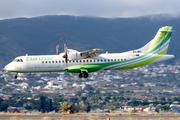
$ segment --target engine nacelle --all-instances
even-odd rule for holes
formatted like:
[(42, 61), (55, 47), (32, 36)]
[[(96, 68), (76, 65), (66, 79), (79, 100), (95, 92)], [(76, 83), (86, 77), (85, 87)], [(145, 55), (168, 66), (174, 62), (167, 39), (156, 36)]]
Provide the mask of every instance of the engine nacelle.
[(68, 54), (68, 59), (71, 60), (75, 60), (84, 59), (84, 57), (81, 57), (80, 52), (73, 52), (72, 54), (72, 52)]

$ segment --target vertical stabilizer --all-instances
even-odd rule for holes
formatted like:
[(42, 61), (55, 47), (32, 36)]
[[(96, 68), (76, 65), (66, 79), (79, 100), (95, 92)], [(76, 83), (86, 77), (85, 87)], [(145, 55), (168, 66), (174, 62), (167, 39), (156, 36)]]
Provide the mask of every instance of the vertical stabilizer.
[(173, 29), (173, 27), (171, 26), (167, 26), (160, 28), (155, 36), (151, 41), (141, 48), (138, 50), (140, 50), (144, 53), (150, 52), (149, 53), (157, 51), (155, 52), (158, 54), (160, 54), (165, 55), (167, 52), (171, 37)]

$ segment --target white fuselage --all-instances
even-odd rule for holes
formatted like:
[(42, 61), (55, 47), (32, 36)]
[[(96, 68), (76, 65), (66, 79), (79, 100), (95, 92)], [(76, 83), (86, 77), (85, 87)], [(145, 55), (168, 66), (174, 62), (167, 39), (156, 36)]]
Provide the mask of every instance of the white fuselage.
[[(62, 53), (58, 55), (44, 55), (26, 56), (21, 56), (14, 59), (19, 60), (19, 62), (12, 62), (5, 67), (5, 69), (10, 70), (13, 72), (60, 72), (64, 70), (65, 68), (73, 66), (89, 64), (97, 64), (114, 62), (121, 61), (126, 61), (130, 59), (138, 57), (139, 56), (132, 56), (135, 54), (131, 53), (126, 52), (122, 53), (112, 53), (102, 54), (97, 57), (89, 59), (71, 60), (70, 60), (66, 63), (65, 64), (65, 59), (61, 56), (63, 56), (63, 53)], [(173, 58), (175, 56), (170, 55), (166, 55), (152, 62), (153, 63), (169, 59)], [(129, 69), (133, 67), (133, 65), (132, 60), (131, 63), (129, 65)], [(140, 56), (143, 54), (137, 54)]]

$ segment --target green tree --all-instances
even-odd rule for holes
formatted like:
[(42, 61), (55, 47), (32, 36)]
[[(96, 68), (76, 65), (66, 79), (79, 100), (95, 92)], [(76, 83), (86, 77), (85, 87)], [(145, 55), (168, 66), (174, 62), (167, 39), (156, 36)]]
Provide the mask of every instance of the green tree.
[(158, 107), (162, 104), (158, 104), (156, 107), (155, 111), (158, 113), (159, 113), (160, 109), (159, 108), (161, 107)]
[(134, 97), (130, 100), (134, 101), (138, 100)]
[(120, 101), (125, 100), (125, 98), (121, 96), (119, 98)]
[(74, 109), (71, 103), (65, 101), (62, 103), (60, 103), (59, 111), (61, 112), (65, 112), (70, 111), (72, 113), (74, 113)]
[(178, 101), (178, 98), (173, 96), (172, 98), (171, 96), (172, 101), (175, 102), (173, 101)]
[(50, 99), (49, 102), (49, 111), (52, 111), (53, 110), (52, 105), (52, 99)]
[(113, 96), (110, 97), (112, 101), (113, 102), (117, 99)]
[(150, 110), (151, 112), (151, 110), (154, 105), (153, 104), (149, 104)]
[(101, 96), (101, 98), (104, 102), (107, 101), (107, 96)]
[(157, 97), (152, 97), (151, 100), (153, 101), (157, 101)]
[(163, 102), (167, 99), (164, 97), (159, 97), (159, 99), (162, 103)]
[(86, 111), (87, 113), (90, 112), (91, 107), (89, 103), (85, 106), (87, 106)]
[(152, 92), (150, 87), (149, 89), (148, 87), (148, 92), (151, 93)]
[(88, 113), (89, 112), (91, 107), (89, 103), (87, 102), (85, 102), (81, 101), (81, 107), (82, 111), (86, 111)]
[(90, 85), (87, 84), (84, 89), (85, 90), (87, 90), (90, 91), (95, 89)]
[(164, 105), (159, 105), (159, 109), (160, 108), (166, 111), (170, 109), (170, 104), (166, 104)]
[(126, 104), (129, 106), (134, 106), (132, 107), (139, 106), (141, 103), (141, 101), (133, 100), (130, 101)]
[(45, 96), (43, 94), (40, 98), (40, 102), (41, 101), (39, 110), (44, 113), (46, 110), (45, 100)]

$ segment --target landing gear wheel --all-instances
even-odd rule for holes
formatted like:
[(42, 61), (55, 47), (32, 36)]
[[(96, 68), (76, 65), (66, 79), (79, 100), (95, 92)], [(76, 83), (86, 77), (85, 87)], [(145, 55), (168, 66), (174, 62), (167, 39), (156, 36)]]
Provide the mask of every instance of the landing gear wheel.
[(82, 71), (82, 75), (85, 79), (86, 78), (88, 77), (88, 73), (86, 71)]
[(85, 72), (83, 76), (85, 77), (83, 78), (87, 78), (88, 77), (88, 73)]
[(15, 74), (14, 78), (17, 79), (17, 74)]
[(78, 75), (81, 79), (83, 77), (86, 78), (88, 77), (88, 73), (85, 71), (77, 71), (80, 72)]
[(81, 79), (83, 77), (82, 74), (83, 73), (79, 73), (78, 75)]

